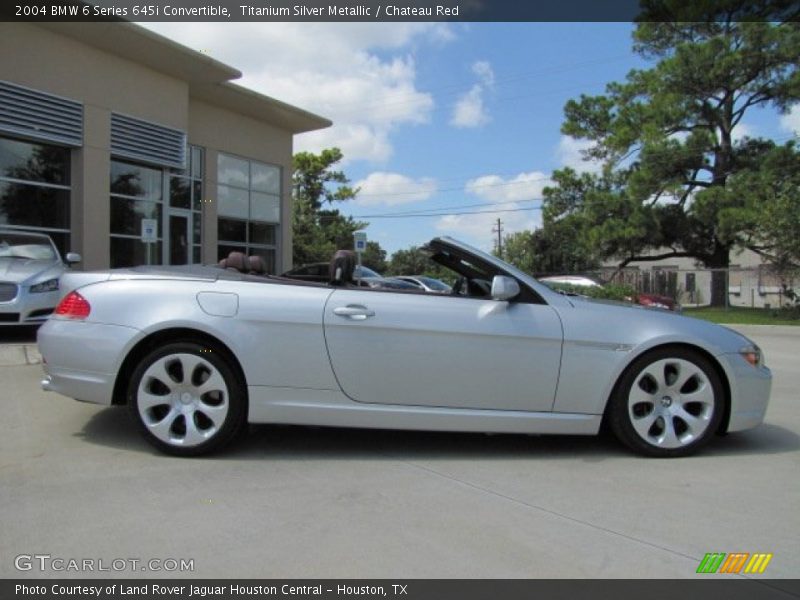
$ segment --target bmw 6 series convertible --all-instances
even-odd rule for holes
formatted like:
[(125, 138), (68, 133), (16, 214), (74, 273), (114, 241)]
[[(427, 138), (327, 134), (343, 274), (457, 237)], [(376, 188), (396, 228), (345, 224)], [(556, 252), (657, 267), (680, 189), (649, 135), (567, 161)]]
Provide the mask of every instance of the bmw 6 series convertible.
[(215, 267), (149, 267), (63, 275), (61, 303), (39, 332), (39, 346), (45, 362), (44, 389), (100, 405), (126, 405), (142, 434), (158, 449), (176, 455), (197, 455), (217, 450), (237, 437), (248, 423), (539, 434), (596, 434), (604, 424), (632, 450), (654, 457), (688, 456), (718, 434), (754, 428), (763, 421), (772, 379), (759, 348), (746, 337), (718, 325), (662, 311), (562, 295), (497, 258), (449, 238), (436, 238), (426, 247), (431, 260), (454, 272), (456, 279), (451, 294), (359, 286), (354, 277), (354, 254), (341, 251), (332, 259), (329, 282), (313, 282), (263, 275), (257, 258), (233, 254)]

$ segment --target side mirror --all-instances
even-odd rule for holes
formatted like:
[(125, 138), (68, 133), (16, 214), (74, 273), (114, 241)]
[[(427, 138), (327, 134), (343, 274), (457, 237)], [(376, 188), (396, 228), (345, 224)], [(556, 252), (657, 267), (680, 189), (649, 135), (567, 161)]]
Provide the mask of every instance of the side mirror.
[(520, 288), (516, 279), (507, 276), (497, 275), (493, 277), (491, 289), (491, 298), (498, 301), (507, 301), (512, 299), (520, 294)]
[(79, 263), (83, 260), (80, 254), (72, 252), (66, 253), (65, 262), (70, 266)]

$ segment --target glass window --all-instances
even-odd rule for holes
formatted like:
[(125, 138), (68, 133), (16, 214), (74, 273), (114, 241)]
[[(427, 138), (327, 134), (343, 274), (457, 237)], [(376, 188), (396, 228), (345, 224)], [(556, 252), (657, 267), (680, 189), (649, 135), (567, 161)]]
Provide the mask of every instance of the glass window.
[(192, 181), (192, 206), (193, 210), (198, 211), (202, 211), (203, 205), (203, 181)]
[(249, 202), (249, 194), (247, 190), (243, 190), (226, 186), (219, 186), (218, 195), (218, 215), (232, 217), (248, 220), (249, 214), (248, 204)]
[(277, 226), (273, 224), (251, 222), (248, 224), (249, 232), (249, 239), (251, 243), (256, 244), (272, 246), (276, 245), (277, 241)]
[(121, 195), (140, 198), (152, 201), (162, 201), (162, 179), (163, 175), (161, 170), (151, 168), (133, 164), (116, 161), (111, 161), (111, 180), (110, 185), (111, 193)]
[(232, 249), (263, 257), (270, 272), (274, 272), (276, 262), (279, 224), (281, 217), (281, 168), (228, 155), (220, 154), (218, 160), (218, 222), (219, 256), (225, 258)]
[(38, 186), (34, 184), (11, 183), (0, 180), (0, 224), (7, 225), (40, 228), (48, 228), (70, 230), (70, 190)]
[(162, 237), (161, 224), (161, 203), (140, 201), (123, 198), (111, 198), (111, 225), (110, 230), (111, 234), (120, 234), (141, 236), (141, 219), (156, 219), (158, 223), (157, 236)]
[(239, 245), (229, 244), (218, 244), (218, 261), (229, 256), (230, 252), (234, 251), (239, 252), (246, 252), (247, 248), (244, 244)]
[(174, 175), (170, 177), (170, 206), (181, 208), (190, 209), (192, 205), (191, 194), (191, 184), (190, 179)]
[(197, 146), (190, 146), (190, 167), (191, 177), (195, 179), (202, 179), (203, 175), (204, 167), (203, 163), (204, 159), (204, 153), (202, 148)]
[(243, 220), (220, 218), (218, 221), (218, 236), (220, 240), (240, 242), (246, 243), (247, 239), (247, 222)]
[(264, 194), (257, 192), (251, 192), (250, 199), (250, 218), (253, 220), (274, 223), (280, 222), (280, 198), (277, 196)]
[(137, 238), (132, 238), (112, 236), (110, 241), (111, 247), (111, 268), (118, 268), (142, 265), (160, 265), (162, 262), (161, 258), (162, 254), (162, 242), (146, 244)]
[(218, 183), (229, 186), (233, 186), (246, 189), (249, 189), (249, 164), (246, 160), (220, 153), (218, 160)]
[(62, 255), (70, 250), (70, 149), (61, 147), (6, 138), (0, 138), (0, 226), (22, 227), (49, 235)]
[(251, 182), (251, 189), (270, 194), (280, 194), (280, 175), (281, 171), (279, 167), (253, 162), (251, 166), (252, 181)]
[(26, 142), (4, 138), (0, 138), (0, 177), (35, 182), (69, 186), (70, 154), (69, 149), (60, 147)]
[[(163, 212), (164, 176), (167, 171), (132, 163), (112, 160), (110, 171), (110, 231), (111, 235), (110, 252), (110, 263), (112, 268), (162, 264)], [(155, 219), (157, 223), (157, 232), (158, 242), (146, 244), (140, 240), (143, 219)], [(181, 178), (170, 178), (170, 198), (173, 190), (172, 180)]]

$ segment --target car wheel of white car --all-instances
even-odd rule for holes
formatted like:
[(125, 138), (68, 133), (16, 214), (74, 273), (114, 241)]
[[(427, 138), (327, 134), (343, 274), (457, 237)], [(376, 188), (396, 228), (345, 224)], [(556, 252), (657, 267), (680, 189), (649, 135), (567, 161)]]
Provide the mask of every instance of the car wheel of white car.
[(722, 384), (719, 376), (709, 361), (697, 352), (684, 348), (665, 348), (647, 354), (634, 361), (622, 377), (612, 398), (608, 416), (612, 430), (621, 441), (637, 452), (654, 457), (675, 457), (688, 455), (696, 451), (714, 435), (722, 418), (724, 405)]
[(216, 450), (228, 443), (240, 432), (245, 422), (245, 388), (224, 356), (210, 347), (194, 342), (171, 343), (154, 351), (142, 359), (133, 373), (128, 391), (128, 404), (134, 418), (148, 441), (162, 451), (181, 456), (195, 456)]

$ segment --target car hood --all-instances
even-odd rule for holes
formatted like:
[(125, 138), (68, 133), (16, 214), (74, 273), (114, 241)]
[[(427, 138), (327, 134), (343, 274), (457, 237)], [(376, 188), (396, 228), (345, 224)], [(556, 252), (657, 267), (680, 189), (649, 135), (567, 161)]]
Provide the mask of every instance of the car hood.
[(51, 277), (58, 277), (63, 268), (59, 260), (40, 260), (3, 257), (0, 260), (0, 281), (11, 282), (20, 284), (39, 275), (46, 275), (52, 270)]

